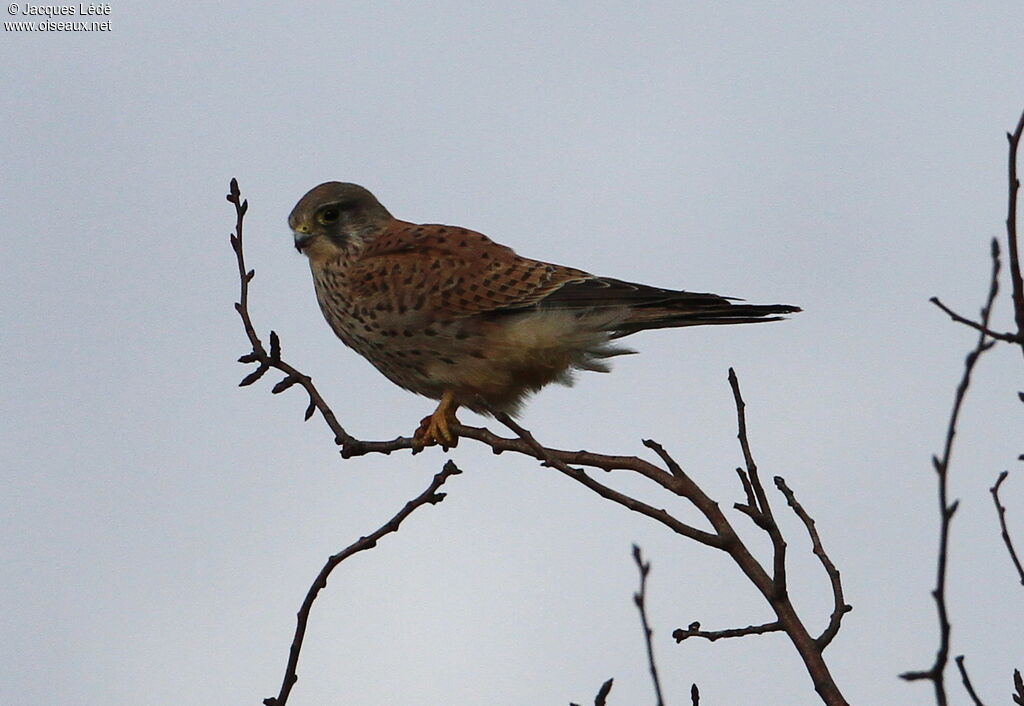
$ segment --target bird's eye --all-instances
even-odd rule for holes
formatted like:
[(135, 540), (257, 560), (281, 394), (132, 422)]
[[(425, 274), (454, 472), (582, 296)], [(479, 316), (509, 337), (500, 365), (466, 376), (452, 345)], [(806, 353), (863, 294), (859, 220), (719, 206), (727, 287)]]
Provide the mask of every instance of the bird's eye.
[(338, 209), (333, 207), (324, 209), (321, 213), (320, 217), (321, 223), (332, 223), (338, 220), (340, 213)]

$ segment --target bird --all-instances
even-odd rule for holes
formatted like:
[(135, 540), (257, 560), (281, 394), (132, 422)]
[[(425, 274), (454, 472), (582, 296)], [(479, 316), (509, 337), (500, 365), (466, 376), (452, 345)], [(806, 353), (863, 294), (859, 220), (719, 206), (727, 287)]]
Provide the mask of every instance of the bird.
[(526, 398), (552, 382), (571, 385), (576, 371), (608, 372), (610, 357), (635, 352), (618, 344), (618, 339), (648, 329), (774, 321), (802, 310), (792, 305), (754, 305), (714, 294), (668, 289), (597, 276), (582, 270), (523, 257), (481, 233), (463, 227), (408, 222), (394, 218), (370, 191), (358, 184), (331, 181), (315, 186), (298, 201), (288, 218), (296, 249), (307, 257), (320, 309), (334, 333), (397, 386), (439, 402), (434, 412), (421, 420), (411, 440), (414, 453), (434, 444), (447, 449), (458, 444), (456, 412), (461, 406), (486, 416), (516, 416)]

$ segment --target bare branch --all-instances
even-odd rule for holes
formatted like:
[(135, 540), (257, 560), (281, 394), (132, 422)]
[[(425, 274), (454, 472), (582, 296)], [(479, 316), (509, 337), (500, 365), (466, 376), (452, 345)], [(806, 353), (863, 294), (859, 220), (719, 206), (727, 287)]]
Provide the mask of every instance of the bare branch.
[(243, 247), (243, 227), (244, 217), (248, 207), (247, 201), (241, 200), (237, 179), (232, 179), (227, 200), (234, 205), (236, 213), (236, 222), (235, 231), (231, 238), (231, 244), (235, 253), (240, 280), (240, 299), (235, 305), (252, 348), (251, 352), (241, 357), (238, 361), (245, 363), (258, 362), (257, 370), (245, 377), (240, 385), (244, 386), (253, 383), (269, 369), (274, 368), (285, 373), (287, 377), (295, 380), (305, 389), (309, 397), (309, 402), (305, 416), (307, 420), (311, 417), (313, 409), (319, 410), (335, 436), (335, 443), (341, 444), (352, 438), (340, 424), (313, 384), (311, 378), (280, 360), (280, 344), (276, 333), (270, 332), (271, 350), (268, 354), (254, 328), (248, 309), (248, 287), (255, 274), (254, 270), (246, 270)]
[[(730, 367), (728, 378), (733, 394), (737, 413), (738, 429), (738, 436), (745, 462), (747, 480), (743, 484), (749, 499), (751, 489), (756, 503), (756, 507), (747, 507), (746, 511), (762, 529), (768, 533), (773, 545), (773, 589), (779, 597), (787, 594), (786, 560), (786, 543), (776, 523), (766, 494), (758, 476), (758, 471), (750, 449), (746, 428), (745, 405), (735, 371)], [(744, 506), (737, 505), (737, 509), (745, 510)], [(744, 474), (740, 470), (741, 480)]]
[[(607, 697), (611, 690), (613, 683), (613, 679), (611, 678), (602, 684), (595, 699), (595, 706), (606, 706)], [(577, 703), (570, 703), (569, 706), (579, 706)]]
[(1023, 339), (1019, 334), (1005, 333), (994, 331), (979, 323), (962, 316), (951, 309), (941, 302), (938, 297), (933, 297), (928, 300), (935, 305), (948, 315), (954, 321), (968, 326), (986, 335), (991, 338), (1011, 343), (1021, 343)]
[(1011, 285), (1015, 319), (1018, 331), (1018, 340), (1024, 352), (1024, 282), (1022, 278), (1016, 226), (1017, 220), (1017, 198), (1020, 184), (1017, 173), (1018, 150), (1024, 130), (1024, 113), (1022, 113), (1014, 131), (1007, 135), (1009, 143), (1008, 174), (1008, 207), (1006, 225)]
[(698, 687), (695, 683), (691, 685), (691, 706), (699, 706), (700, 699), (700, 695)]
[(297, 665), (312, 605), (320, 591), (326, 587), (328, 578), (333, 570), (342, 562), (354, 554), (375, 547), (378, 541), (388, 534), (397, 532), (402, 522), (418, 508), (428, 504), (435, 504), (444, 500), (445, 494), (437, 492), (447, 479), (461, 472), (450, 459), (432, 479), (429, 485), (420, 495), (406, 503), (398, 513), (372, 533), (358, 540), (329, 558), (312, 584), (297, 615), (297, 626), (291, 646), (285, 674), (278, 697), (266, 698), (263, 703), (267, 706), (285, 706), (292, 688), (297, 681)]
[(980, 356), (995, 344), (986, 333), (992, 308), (998, 289), (998, 277), (1000, 269), (999, 249), (997, 241), (993, 239), (991, 253), (993, 263), (991, 281), (986, 302), (981, 311), (981, 331), (974, 349), (966, 356), (963, 374), (956, 390), (954, 401), (947, 428), (942, 457), (933, 457), (932, 461), (938, 477), (938, 496), (940, 515), (940, 531), (936, 577), (936, 588), (931, 592), (936, 604), (940, 631), (939, 645), (933, 665), (928, 670), (905, 672), (899, 676), (908, 681), (926, 680), (933, 681), (937, 706), (944, 706), (948, 703), (944, 680), (944, 673), (948, 661), (951, 628), (945, 597), (950, 525), (958, 506), (958, 501), (948, 502), (948, 472), (959, 418), (965, 396), (970, 384), (972, 372)]
[(990, 489), (996, 509), (1000, 525), (1002, 538), (1017, 572), (1021, 584), (1024, 585), (1024, 569), (1016, 552), (1010, 536), (1008, 530), (1005, 517), (1006, 509), (1002, 504), (999, 495), (1000, 486), (1006, 479), (1008, 475), (1008, 471), (1003, 470), (999, 475), (996, 482)]
[(752, 518), (757, 523), (760, 517), (756, 510), (757, 506), (757, 502), (752, 484), (748, 474), (741, 468), (736, 468), (736, 472), (743, 488), (746, 498), (746, 503), (735, 503), (734, 507)]
[(1014, 672), (1014, 684), (1015, 692), (1013, 695), (1014, 702), (1020, 706), (1024, 706), (1024, 681), (1019, 670), (1015, 669)]
[(634, 594), (634, 602), (640, 614), (643, 630), (651, 677), (653, 682), (657, 700), (657, 706), (665, 706), (654, 656), (652, 640), (652, 632), (647, 619), (645, 604), (646, 592), (646, 583), (650, 568), (650, 563), (643, 561), (640, 547), (634, 544), (632, 553), (640, 574), (640, 586), (638, 592)]
[(784, 627), (778, 620), (760, 625), (713, 631), (701, 631), (699, 622), (694, 622), (687, 628), (678, 628), (671, 634), (677, 643), (692, 637), (702, 638), (712, 642), (720, 639), (740, 637), (783, 631)]
[(613, 685), (613, 679), (609, 678), (601, 687), (595, 698), (595, 706), (605, 706), (608, 695), (610, 692)]
[[(786, 632), (803, 659), (817, 691), (826, 704), (846, 704), (822, 657), (822, 647), (810, 636), (789, 600), (785, 585), (785, 543), (774, 519), (747, 442), (743, 402), (735, 372), (730, 369), (730, 379), (737, 405), (740, 441), (747, 465), (746, 476), (753, 491), (757, 507), (753, 512), (773, 539), (775, 578), (771, 579), (736, 534), (715, 503), (692, 482), (661, 446), (652, 441), (645, 441), (672, 469), (669, 489), (691, 501), (705, 516), (718, 533), (717, 543), (704, 542), (726, 551), (771, 604), (778, 617), (778, 628), (762, 626), (716, 633), (717, 637), (736, 636), (779, 629)], [(570, 466), (554, 456), (527, 431), (506, 415), (498, 413), (495, 417), (519, 435), (534, 451), (537, 458), (585, 484), (594, 482), (581, 470)], [(678, 630), (672, 634), (678, 641), (692, 635)], [(614, 492), (598, 484), (596, 490), (606, 497), (605, 493)], [(628, 496), (615, 501), (627, 506)], [(709, 635), (698, 632), (703, 638)]]
[[(495, 454), (511, 451), (532, 457), (550, 466), (557, 468), (556, 461), (565, 464), (588, 466), (606, 471), (626, 470), (635, 472), (678, 494), (677, 489), (685, 485), (688, 489), (697, 487), (664, 452), (656, 442), (645, 440), (644, 444), (675, 465), (674, 470), (670, 472), (635, 456), (620, 456), (601, 454), (584, 451), (572, 451), (540, 447), (534, 439), (531, 444), (529, 432), (525, 438), (515, 429), (520, 427), (513, 422), (514, 426), (510, 427), (520, 437), (513, 439), (498, 436), (487, 429), (455, 424), (450, 429), (460, 437), (471, 438), (490, 446)], [(389, 441), (366, 441), (349, 437), (342, 445), (341, 453), (344, 459), (374, 453), (389, 454), (394, 451), (412, 449), (412, 437), (399, 437)], [(505, 423), (498, 412), (494, 417)]]
[(984, 706), (984, 704), (977, 695), (969, 678), (964, 661), (965, 659), (964, 655), (960, 655), (954, 658), (960, 673), (963, 685), (971, 698), (974, 706)]
[(774, 480), (776, 486), (786, 498), (788, 504), (805, 525), (812, 542), (812, 551), (819, 559), (830, 581), (834, 599), (834, 607), (829, 620), (828, 626), (815, 641), (823, 651), (835, 636), (840, 628), (842, 617), (852, 610), (852, 606), (845, 603), (840, 573), (824, 549), (815, 526), (815, 522), (797, 500), (793, 492), (782, 477), (776, 476)]
[(495, 415), (498, 420), (520, 435), (520, 438), (534, 450), (536, 456), (544, 461), (545, 465), (551, 466), (584, 485), (601, 496), (634, 511), (647, 516), (663, 524), (679, 534), (708, 545), (718, 547), (721, 542), (717, 536), (697, 529), (678, 520), (663, 509), (656, 508), (610, 488), (594, 480), (581, 469), (570, 466), (538, 443), (531, 433), (519, 425), (506, 414), (499, 413)]

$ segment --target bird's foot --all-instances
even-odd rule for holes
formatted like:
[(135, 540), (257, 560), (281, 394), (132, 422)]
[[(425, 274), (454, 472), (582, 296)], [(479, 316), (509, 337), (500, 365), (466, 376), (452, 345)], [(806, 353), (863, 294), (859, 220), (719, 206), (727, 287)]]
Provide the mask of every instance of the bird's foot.
[(428, 446), (439, 445), (446, 451), (450, 448), (456, 447), (458, 443), (458, 435), (450, 428), (459, 423), (454, 413), (458, 406), (446, 392), (435, 412), (423, 419), (414, 434), (412, 448), (414, 453), (418, 453)]

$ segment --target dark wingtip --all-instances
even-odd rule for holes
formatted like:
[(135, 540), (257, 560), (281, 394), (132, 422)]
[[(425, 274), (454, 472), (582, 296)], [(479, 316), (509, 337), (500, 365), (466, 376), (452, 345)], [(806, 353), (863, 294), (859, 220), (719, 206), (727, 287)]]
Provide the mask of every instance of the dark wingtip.
[(680, 312), (669, 309), (661, 311), (660, 315), (627, 321), (617, 326), (615, 338), (643, 330), (695, 326), (746, 324), (785, 320), (788, 315), (803, 311), (799, 306), (786, 305), (726, 304), (726, 305)]
[(761, 318), (765, 316), (764, 320), (770, 320), (766, 317), (773, 317), (777, 318), (782, 315), (802, 312), (802, 308), (794, 305), (768, 305), (746, 304), (734, 304), (729, 307), (708, 313), (711, 318)]

